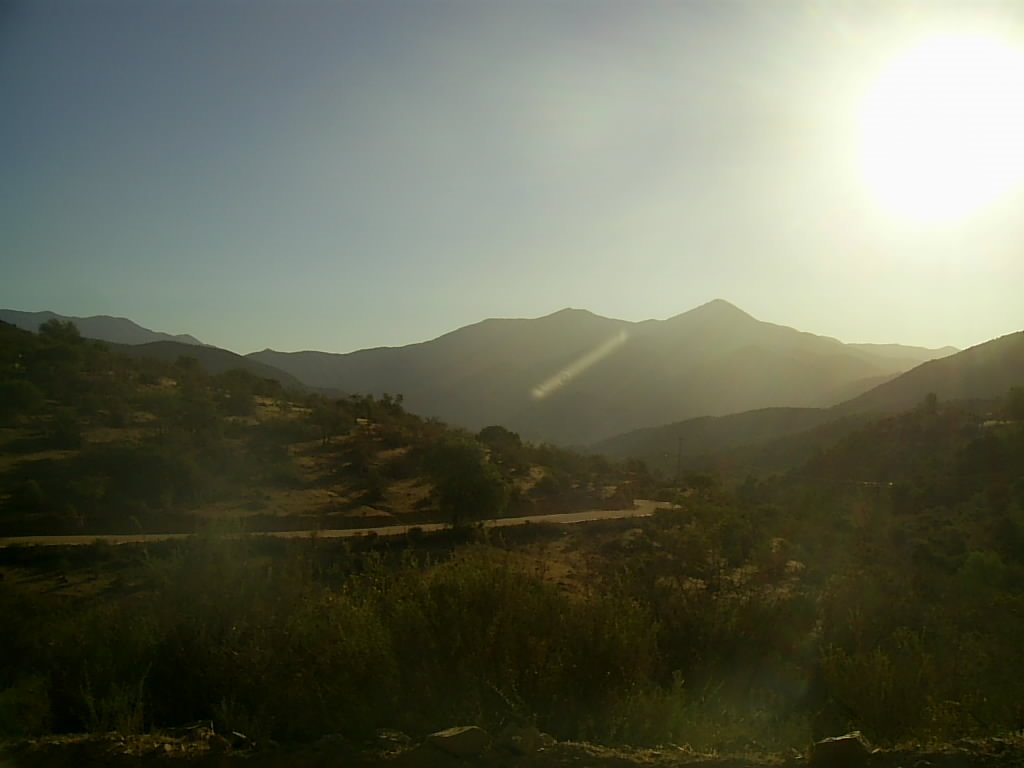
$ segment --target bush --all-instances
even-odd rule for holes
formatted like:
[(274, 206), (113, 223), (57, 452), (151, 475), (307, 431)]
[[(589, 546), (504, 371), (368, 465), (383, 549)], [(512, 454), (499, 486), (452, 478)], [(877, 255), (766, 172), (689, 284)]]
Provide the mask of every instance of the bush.
[(30, 382), (18, 379), (0, 381), (0, 424), (7, 425), (12, 425), (38, 411), (43, 405), (45, 398), (42, 392)]
[(50, 704), (45, 677), (37, 675), (29, 675), (14, 686), (0, 691), (0, 736), (15, 737), (29, 737), (43, 735), (50, 730)]
[(49, 437), (53, 447), (63, 449), (78, 449), (81, 445), (81, 427), (73, 409), (65, 408), (59, 410), (52, 419), (49, 428)]

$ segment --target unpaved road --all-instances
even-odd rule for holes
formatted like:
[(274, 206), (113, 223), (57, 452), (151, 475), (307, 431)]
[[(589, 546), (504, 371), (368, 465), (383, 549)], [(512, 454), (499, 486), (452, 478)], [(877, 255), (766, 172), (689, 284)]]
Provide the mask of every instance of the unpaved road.
[[(591, 510), (576, 512), (491, 519), (482, 522), (484, 526), (490, 528), (513, 526), (532, 523), (574, 524), (601, 520), (618, 519), (651, 516), (656, 510), (672, 508), (670, 503), (645, 500), (635, 500), (633, 508), (617, 510)], [(144, 543), (187, 538), (196, 534), (186, 533), (150, 534), (105, 534), (54, 536), (25, 536), (0, 538), (0, 547), (36, 545), (67, 546), (92, 544), (98, 540), (111, 544)], [(321, 538), (342, 538), (375, 534), (383, 536), (405, 534), (415, 527), (425, 531), (438, 531), (450, 527), (445, 523), (425, 523), (417, 525), (397, 525), (363, 528), (261, 532), (255, 531), (250, 535), (270, 536), (281, 538), (307, 538), (315, 535)]]

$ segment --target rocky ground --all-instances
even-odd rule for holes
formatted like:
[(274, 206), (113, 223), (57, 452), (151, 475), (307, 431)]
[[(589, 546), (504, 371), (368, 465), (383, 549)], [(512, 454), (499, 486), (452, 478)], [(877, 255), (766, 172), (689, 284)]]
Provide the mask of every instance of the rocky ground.
[(216, 734), (209, 725), (199, 724), (173, 732), (127, 737), (116, 734), (52, 737), (0, 745), (0, 768), (64, 768), (98, 766), (151, 766), (155, 764), (213, 767), (282, 768), (474, 768), (766, 768), (771, 765), (792, 768), (963, 768), (978, 766), (1024, 766), (1024, 735), (972, 740), (937, 746), (910, 745), (895, 749), (874, 749), (857, 733), (818, 742), (803, 753), (795, 751), (785, 755), (708, 755), (673, 746), (654, 749), (639, 749), (559, 742), (531, 727), (511, 728), (495, 735), (473, 726), (454, 728), (431, 735), (417, 743), (398, 732), (381, 731), (373, 744), (357, 746), (343, 738), (328, 736), (312, 744), (290, 747), (274, 744), (256, 745), (241, 734)]

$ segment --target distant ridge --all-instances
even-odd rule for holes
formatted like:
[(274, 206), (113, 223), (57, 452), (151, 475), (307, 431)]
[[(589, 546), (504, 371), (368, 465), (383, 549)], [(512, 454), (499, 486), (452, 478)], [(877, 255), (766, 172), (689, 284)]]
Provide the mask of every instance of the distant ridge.
[(1024, 385), (1024, 335), (1024, 331), (997, 338), (945, 357), (923, 363), (831, 408), (788, 409), (782, 408), (751, 410), (714, 418), (694, 418), (652, 428), (633, 430), (593, 444), (592, 449), (612, 456), (640, 458), (666, 469), (678, 458), (706, 457), (747, 445), (746, 456), (757, 456), (760, 464), (767, 464), (765, 457), (773, 456), (801, 460), (812, 450), (854, 428), (866, 418), (909, 410), (923, 402), (927, 395), (935, 394), (940, 401), (985, 401), (1005, 395), (1010, 388)]
[(897, 412), (916, 406), (928, 393), (934, 393), (940, 400), (959, 400), (982, 399), (1004, 395), (1012, 386), (1024, 386), (1024, 330), (991, 340), (946, 357), (927, 362), (836, 407), (839, 413)]
[(337, 354), (311, 351), (287, 353), (265, 350), (248, 356), (290, 373), (309, 386), (370, 394), (401, 393), (409, 410), (474, 430), (490, 424), (503, 424), (530, 439), (584, 445), (632, 429), (699, 416), (716, 416), (759, 408), (829, 407), (945, 352), (917, 347), (854, 345), (762, 321), (720, 298), (667, 319), (631, 322), (604, 317), (585, 310), (568, 308), (535, 319), (488, 319), (418, 344)]
[(25, 330), (36, 332), (41, 324), (55, 318), (61, 320), (74, 322), (83, 337), (114, 343), (132, 345), (143, 344), (159, 341), (170, 341), (192, 345), (202, 346), (202, 342), (188, 334), (174, 335), (147, 329), (128, 319), (103, 315), (81, 317), (60, 315), (51, 311), (29, 312), (7, 309), (0, 309), (0, 320)]
[(131, 357), (138, 358), (152, 358), (173, 362), (182, 357), (191, 357), (196, 359), (209, 374), (216, 374), (235, 369), (245, 370), (260, 378), (277, 380), (282, 386), (297, 390), (305, 389), (302, 383), (292, 375), (266, 364), (221, 348), (205, 345), (198, 346), (175, 341), (156, 341), (143, 344), (120, 344), (110, 343), (112, 348)]

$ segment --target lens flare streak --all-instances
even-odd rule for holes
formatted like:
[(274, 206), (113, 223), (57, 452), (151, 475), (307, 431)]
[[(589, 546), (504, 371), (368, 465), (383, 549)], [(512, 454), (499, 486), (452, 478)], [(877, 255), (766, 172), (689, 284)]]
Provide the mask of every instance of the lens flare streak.
[(628, 339), (628, 333), (623, 330), (571, 363), (556, 374), (532, 389), (531, 393), (534, 399), (541, 400), (551, 395), (623, 345)]

